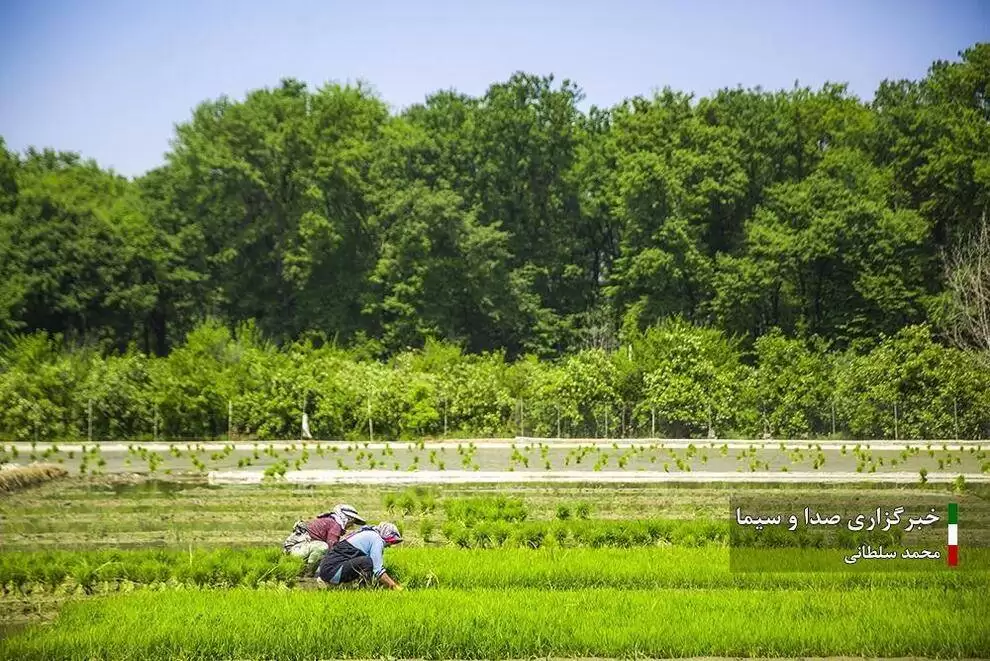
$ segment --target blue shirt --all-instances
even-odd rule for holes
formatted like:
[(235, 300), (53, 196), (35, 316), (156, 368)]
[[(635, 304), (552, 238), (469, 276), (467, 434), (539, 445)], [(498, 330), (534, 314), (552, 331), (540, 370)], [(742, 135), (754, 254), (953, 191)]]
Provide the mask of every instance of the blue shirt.
[(374, 575), (376, 578), (385, 572), (383, 561), (384, 541), (380, 535), (374, 530), (362, 530), (345, 539), (347, 542), (371, 558), (373, 566)]

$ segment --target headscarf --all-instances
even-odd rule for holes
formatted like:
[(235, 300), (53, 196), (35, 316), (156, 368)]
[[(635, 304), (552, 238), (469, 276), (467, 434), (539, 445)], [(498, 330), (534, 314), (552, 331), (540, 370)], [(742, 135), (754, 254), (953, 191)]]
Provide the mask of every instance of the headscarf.
[(339, 524), (342, 530), (346, 529), (351, 523), (364, 524), (365, 520), (359, 516), (356, 510), (353, 506), (346, 504), (339, 504), (334, 507), (332, 511), (321, 514), (317, 518), (329, 517)]
[(398, 529), (393, 523), (387, 522), (382, 522), (377, 525), (372, 527), (382, 538), (387, 544), (396, 544), (402, 542), (402, 536)]

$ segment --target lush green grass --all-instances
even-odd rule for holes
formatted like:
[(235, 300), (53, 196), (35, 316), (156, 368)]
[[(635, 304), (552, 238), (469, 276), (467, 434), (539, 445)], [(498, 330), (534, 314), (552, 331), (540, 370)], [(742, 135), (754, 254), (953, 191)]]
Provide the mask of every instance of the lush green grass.
[[(885, 573), (846, 571), (810, 573), (730, 573), (728, 549), (710, 546), (697, 548), (666, 547), (638, 549), (539, 549), (470, 550), (447, 548), (396, 548), (388, 551), (386, 560), (392, 574), (410, 588), (541, 588), (549, 590), (597, 588), (635, 589), (650, 588), (734, 588), (778, 590), (802, 588), (852, 589), (866, 587), (936, 587), (969, 588), (990, 584), (990, 572), (950, 571), (940, 562), (935, 571)], [(110, 592), (149, 586), (213, 587), (295, 585), (302, 569), (301, 560), (283, 555), (278, 548), (258, 549), (195, 550), (67, 551), (14, 552), (0, 555), (0, 585), (8, 596), (32, 595), (41, 592), (64, 594)]]
[(709, 546), (697, 548), (668, 547), (639, 549), (514, 549), (492, 550), (432, 549), (395, 549), (389, 551), (386, 560), (393, 574), (409, 587), (474, 588), (541, 588), (549, 590), (600, 588), (632, 589), (653, 588), (728, 588), (778, 590), (801, 588), (853, 589), (867, 587), (982, 588), (990, 584), (990, 571), (955, 571), (940, 563), (929, 571), (876, 572), (873, 567), (858, 571), (844, 565), (840, 558), (834, 566), (840, 571), (810, 572), (730, 572), (729, 549)]
[(533, 656), (613, 657), (618, 656), (827, 656), (834, 655), (980, 657), (990, 648), (990, 601), (972, 591), (915, 591), (899, 589), (781, 591), (771, 595), (757, 590), (585, 590), (553, 592), (540, 590), (440, 590), (387, 593), (375, 591), (298, 592), (290, 594), (237, 590), (217, 592), (177, 591), (116, 596), (69, 605), (51, 627), (36, 627), (5, 640), (0, 658), (13, 659), (337, 658), (521, 658)]

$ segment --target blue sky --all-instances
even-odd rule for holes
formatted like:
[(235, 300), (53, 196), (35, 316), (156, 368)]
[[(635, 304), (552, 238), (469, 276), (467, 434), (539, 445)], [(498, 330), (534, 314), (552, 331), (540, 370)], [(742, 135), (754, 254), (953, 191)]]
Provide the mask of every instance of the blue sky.
[(316, 86), (326, 81), (367, 80), (395, 110), (419, 101), (435, 90), (453, 88), (476, 96), (517, 70), (572, 79), (584, 89), (588, 103), (604, 106), (667, 86), (704, 96), (724, 86), (790, 88), (795, 81), (816, 87), (827, 81), (848, 82), (855, 93), (868, 99), (883, 78), (920, 78), (935, 59), (955, 59), (958, 51), (990, 37), (990, 0), (875, 0), (821, 2), (762, 0), (715, 2), (546, 0), (490, 2), (297, 1), (114, 1), (0, 0), (0, 132), (10, 148), (21, 150), (31, 145), (77, 151), (131, 177), (161, 164), (176, 122), (186, 121), (196, 103), (225, 94), (240, 99), (248, 89), (276, 85), (281, 77), (293, 76)]

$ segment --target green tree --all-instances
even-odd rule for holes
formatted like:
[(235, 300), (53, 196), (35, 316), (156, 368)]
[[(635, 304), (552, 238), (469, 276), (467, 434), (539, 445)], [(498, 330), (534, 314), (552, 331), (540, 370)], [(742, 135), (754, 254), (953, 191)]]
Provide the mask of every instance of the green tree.
[(990, 380), (973, 355), (946, 348), (934, 342), (929, 329), (924, 326), (911, 326), (883, 339), (870, 353), (852, 355), (836, 376), (838, 406), (851, 433), (858, 438), (898, 438), (902, 439), (979, 438), (986, 432)]
[(754, 346), (756, 368), (750, 373), (752, 397), (760, 414), (759, 428), (753, 431), (780, 438), (806, 438), (830, 429), (832, 410), (831, 396), (833, 391), (831, 366), (822, 343), (809, 344), (803, 340), (786, 338), (778, 329), (756, 339)]
[[(768, 191), (768, 198), (747, 224), (746, 260), (723, 260), (722, 265), (727, 268), (712, 306), (717, 319), (729, 326), (736, 309), (743, 308), (743, 316), (763, 327), (777, 325), (791, 332), (799, 331), (843, 341), (896, 329), (923, 318), (926, 292), (924, 284), (924, 245), (930, 227), (914, 210), (898, 208), (891, 196), (891, 173), (871, 166), (861, 152), (838, 148), (829, 150), (814, 173), (801, 182), (779, 184)], [(771, 317), (758, 319), (761, 312)], [(753, 280), (740, 282), (744, 276)]]
[(224, 98), (198, 106), (191, 121), (178, 126), (168, 167), (170, 206), (164, 213), (194, 218), (203, 235), (203, 256), (209, 277), (211, 312), (231, 321), (256, 319), (260, 329), (281, 341), (296, 337), (303, 329), (319, 329), (349, 337), (362, 328), (361, 303), (367, 273), (374, 262), (375, 231), (366, 224), (370, 210), (367, 197), (373, 140), (388, 116), (384, 105), (363, 86), (328, 85), (311, 94), (302, 83), (287, 78), (278, 88), (252, 91), (242, 103)]
[(131, 339), (148, 349), (148, 313), (154, 306), (157, 294), (152, 229), (142, 212), (133, 186), (123, 178), (99, 169), (93, 162), (82, 162), (76, 154), (30, 151), (16, 170), (16, 206), (0, 216), (0, 261), (5, 278), (0, 286), (0, 318), (8, 329), (41, 330), (63, 334), (68, 342), (96, 342), (123, 350)]
[(748, 373), (736, 345), (717, 330), (695, 327), (680, 319), (674, 319), (647, 330), (641, 346), (651, 349), (638, 355), (651, 366), (644, 376), (644, 399), (640, 405), (640, 415), (651, 415), (654, 411), (660, 426), (673, 436), (716, 436), (721, 432), (752, 426), (754, 412), (749, 394), (745, 389)]

